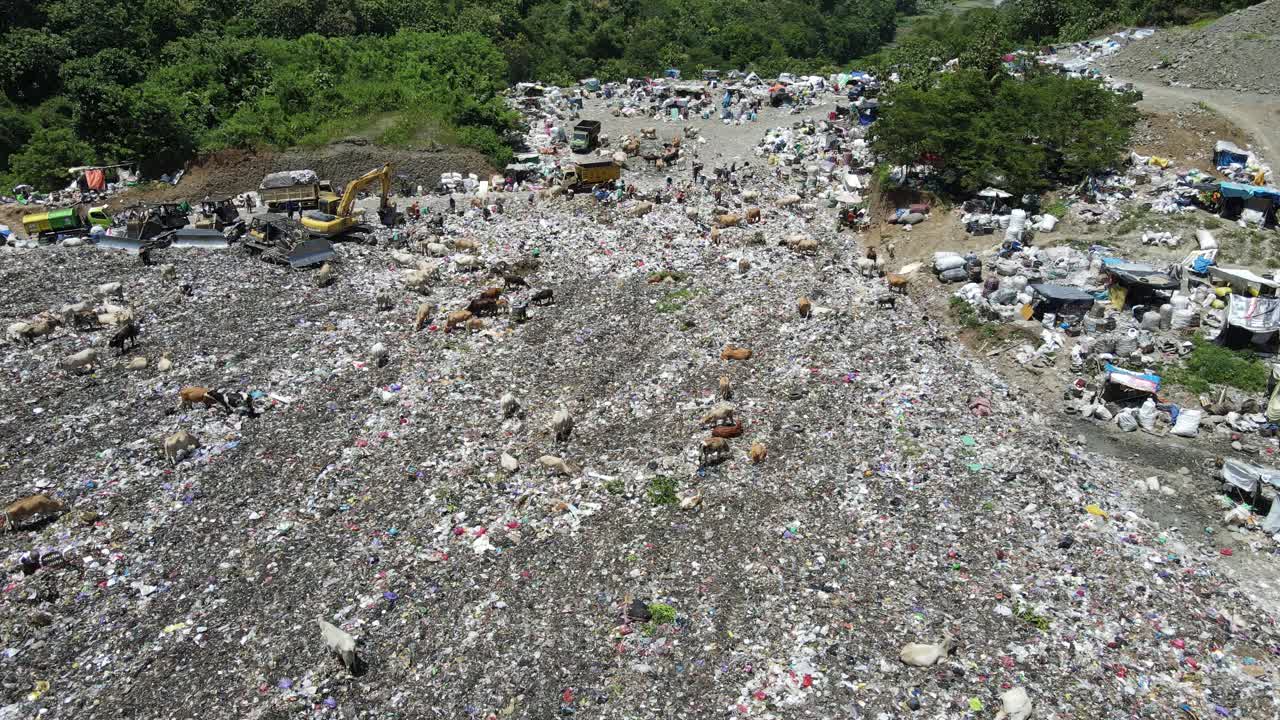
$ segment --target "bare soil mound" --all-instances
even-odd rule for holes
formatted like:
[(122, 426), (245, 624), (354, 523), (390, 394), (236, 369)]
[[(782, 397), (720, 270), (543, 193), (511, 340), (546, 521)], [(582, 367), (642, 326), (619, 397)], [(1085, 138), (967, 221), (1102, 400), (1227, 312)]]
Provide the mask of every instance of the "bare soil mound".
[(1160, 32), (1148, 40), (1133, 43), (1104, 63), (1111, 72), (1129, 78), (1168, 83), (1203, 89), (1229, 89), (1241, 92), (1274, 93), (1276, 80), (1280, 75), (1280, 0), (1267, 1), (1225, 16), (1207, 27), (1185, 31)]
[(282, 152), (233, 149), (220, 151), (193, 161), (177, 186), (152, 185), (120, 196), (112, 205), (125, 205), (142, 200), (161, 201), (235, 194), (256, 188), (264, 175), (280, 170), (313, 169), (322, 177), (337, 183), (344, 183), (384, 163), (393, 163), (396, 174), (406, 176), (415, 184), (434, 186), (442, 172), (455, 172), (487, 174), (493, 171), (492, 163), (482, 154), (472, 150), (453, 148), (438, 151), (416, 150), (378, 146), (355, 141), (340, 141), (318, 149), (293, 149)]

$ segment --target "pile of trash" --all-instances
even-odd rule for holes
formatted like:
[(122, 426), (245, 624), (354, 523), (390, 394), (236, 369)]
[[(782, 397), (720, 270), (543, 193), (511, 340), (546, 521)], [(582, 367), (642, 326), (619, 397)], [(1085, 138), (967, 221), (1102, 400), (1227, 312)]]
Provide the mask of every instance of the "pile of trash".
[[(336, 244), (326, 272), (253, 262), (238, 250), (163, 249), (151, 268), (92, 247), (3, 248), (9, 323), (47, 313), (49, 332), (4, 345), (0, 468), (10, 505), (4, 630), (7, 671), (0, 717), (91, 714), (358, 715), (497, 717), (872, 717), (883, 713), (1021, 718), (1087, 715), (1121, 697), (1143, 717), (1274, 715), (1275, 660), (1255, 650), (1278, 643), (1272, 609), (1243, 591), (1213, 537), (1160, 527), (1140, 514), (1123, 462), (1090, 454), (931, 319), (911, 295), (911, 273), (896, 277), (897, 301), (884, 303), (886, 280), (856, 271), (867, 254), (859, 239), (813, 216), (824, 182), (806, 184), (754, 166), (715, 187), (690, 184), (684, 201), (547, 195), (519, 203), (477, 198), (442, 217), (374, 231), (378, 244)], [(997, 278), (1079, 273), (1077, 256), (1021, 249), (998, 260)], [(118, 305), (135, 320), (135, 343), (116, 342), (120, 327), (50, 320), (68, 300)], [(842, 164), (818, 176), (841, 182)]]

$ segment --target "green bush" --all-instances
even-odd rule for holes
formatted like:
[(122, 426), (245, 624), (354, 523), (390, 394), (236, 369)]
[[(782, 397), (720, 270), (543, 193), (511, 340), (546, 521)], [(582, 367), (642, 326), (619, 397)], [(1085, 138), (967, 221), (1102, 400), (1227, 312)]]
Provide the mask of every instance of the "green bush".
[(1266, 390), (1270, 371), (1269, 366), (1258, 359), (1251, 350), (1232, 350), (1198, 338), (1193, 341), (1195, 346), (1191, 353), (1184, 358), (1182, 365), (1165, 368), (1161, 374), (1163, 383), (1180, 385), (1196, 393), (1208, 392), (1213, 385), (1226, 385), (1250, 392), (1262, 392)]
[(655, 505), (673, 505), (678, 501), (677, 490), (678, 484), (676, 479), (666, 476), (655, 476), (650, 482), (647, 494), (649, 501)]
[[(894, 165), (927, 165), (927, 182), (942, 195), (967, 198), (987, 185), (998, 184), (1016, 195), (1043, 191), (1058, 184), (1073, 185), (1086, 176), (1113, 167), (1124, 157), (1137, 116), (1133, 97), (1116, 95), (1093, 81), (1041, 74), (1022, 80), (1000, 75), (991, 80), (980, 70), (963, 70), (940, 76), (933, 87), (924, 90), (906, 86), (890, 91), (878, 122), (872, 126), (871, 141), (876, 153)], [(1091, 108), (1086, 117), (1077, 110), (1082, 107)]]
[(660, 603), (650, 603), (647, 608), (650, 614), (651, 622), (656, 625), (672, 624), (676, 618), (676, 610), (671, 605)]

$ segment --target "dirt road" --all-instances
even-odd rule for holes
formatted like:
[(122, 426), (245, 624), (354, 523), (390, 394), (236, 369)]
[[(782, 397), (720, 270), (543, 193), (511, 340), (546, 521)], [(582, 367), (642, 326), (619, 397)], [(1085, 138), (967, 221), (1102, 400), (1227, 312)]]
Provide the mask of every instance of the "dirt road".
[(1135, 87), (1143, 92), (1144, 98), (1139, 104), (1139, 108), (1148, 112), (1163, 113), (1193, 106), (1200, 101), (1246, 132), (1254, 141), (1254, 148), (1267, 162), (1275, 162), (1280, 155), (1280, 105), (1273, 96), (1218, 90), (1206, 90), (1174, 87), (1146, 82), (1133, 81)]

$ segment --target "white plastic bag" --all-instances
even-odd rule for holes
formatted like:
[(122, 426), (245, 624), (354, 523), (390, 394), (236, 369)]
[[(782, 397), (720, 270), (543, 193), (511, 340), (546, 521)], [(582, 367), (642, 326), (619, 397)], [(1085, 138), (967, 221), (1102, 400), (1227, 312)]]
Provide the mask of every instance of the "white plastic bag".
[(1117, 425), (1122, 432), (1132, 432), (1137, 430), (1139, 423), (1131, 409), (1122, 411), (1116, 414), (1115, 418)]
[(1138, 410), (1138, 421), (1143, 430), (1148, 431), (1154, 431), (1156, 420), (1156, 406), (1153, 399), (1148, 398)]
[(1202, 411), (1197, 409), (1185, 409), (1180, 412), (1171, 432), (1173, 434), (1185, 437), (1197, 437), (1202, 415)]

